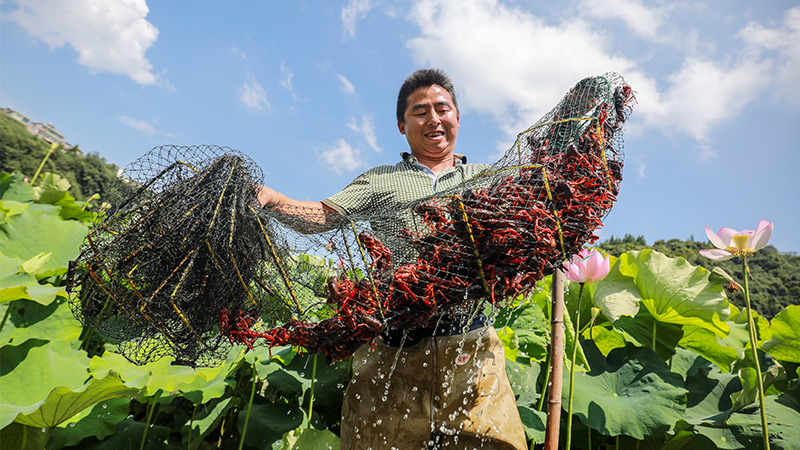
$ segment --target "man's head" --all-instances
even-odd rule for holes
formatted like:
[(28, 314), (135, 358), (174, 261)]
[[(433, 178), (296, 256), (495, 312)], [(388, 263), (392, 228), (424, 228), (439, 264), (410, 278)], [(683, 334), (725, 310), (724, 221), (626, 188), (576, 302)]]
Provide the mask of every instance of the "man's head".
[(419, 88), (437, 85), (445, 89), (449, 94), (457, 113), (458, 113), (458, 106), (454, 87), (452, 81), (441, 69), (431, 69), (421, 69), (417, 70), (407, 77), (400, 89), (398, 96), (396, 108), (396, 114), (398, 122), (403, 122), (405, 110), (406, 110), (408, 97), (412, 92)]
[(440, 163), (452, 163), (460, 119), (452, 83), (442, 71), (435, 69), (423, 69), (415, 72), (407, 78), (400, 90), (398, 98), (398, 128), (401, 134), (405, 135), (412, 153), (420, 162), (431, 167)]

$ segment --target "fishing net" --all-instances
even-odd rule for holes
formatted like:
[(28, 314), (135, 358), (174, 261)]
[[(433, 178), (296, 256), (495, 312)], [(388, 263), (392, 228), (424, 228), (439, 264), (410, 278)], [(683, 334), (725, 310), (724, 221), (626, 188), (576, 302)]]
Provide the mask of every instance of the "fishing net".
[(118, 342), (121, 353), (135, 363), (145, 363), (169, 354), (178, 365), (212, 365), (226, 356), (232, 345), (294, 345), (325, 356), (328, 362), (350, 356), (359, 347), (386, 333), (400, 334), (446, 326), (465, 326), (489, 304), (499, 308), (528, 289), (586, 244), (598, 239), (594, 234), (616, 199), (623, 169), (622, 128), (634, 101), (632, 91), (620, 76), (611, 73), (579, 81), (553, 110), (520, 135), (501, 159), (454, 188), (409, 202), (400, 208), (375, 201), (369, 213), (345, 215), (322, 210), (281, 206), (261, 208), (256, 199), (263, 173), (246, 155), (228, 148), (212, 146), (157, 147), (128, 167), (110, 195), (105, 218), (91, 230), (69, 272), (70, 306), (78, 319)]

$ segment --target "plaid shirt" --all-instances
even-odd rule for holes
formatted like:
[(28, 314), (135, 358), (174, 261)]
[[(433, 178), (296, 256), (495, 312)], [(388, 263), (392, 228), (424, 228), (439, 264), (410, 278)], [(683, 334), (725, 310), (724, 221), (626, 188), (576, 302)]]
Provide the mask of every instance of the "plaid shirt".
[(409, 202), (433, 195), (437, 192), (453, 188), (461, 183), (474, 177), (489, 167), (485, 164), (467, 164), (465, 155), (455, 155), (456, 165), (435, 176), (431, 170), (418, 162), (416, 157), (403, 151), (401, 161), (395, 165), (386, 165), (373, 168), (360, 175), (340, 192), (323, 201), (323, 203), (343, 215), (368, 214), (376, 210), (390, 211), (409, 206)]

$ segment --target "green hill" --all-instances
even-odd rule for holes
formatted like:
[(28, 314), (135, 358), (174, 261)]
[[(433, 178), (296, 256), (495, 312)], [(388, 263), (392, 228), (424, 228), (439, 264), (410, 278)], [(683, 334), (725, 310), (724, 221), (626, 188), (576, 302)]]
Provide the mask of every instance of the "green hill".
[[(76, 146), (71, 148), (59, 147), (50, 155), (40, 173), (50, 172), (58, 174), (67, 179), (71, 185), (70, 194), (78, 200), (84, 200), (96, 193), (103, 195), (106, 188), (117, 179), (117, 166), (108, 163), (96, 153), (85, 154)], [(50, 144), (28, 132), (23, 124), (3, 114), (0, 114), (0, 172), (12, 173), (18, 171), (28, 177), (33, 176), (50, 148)]]

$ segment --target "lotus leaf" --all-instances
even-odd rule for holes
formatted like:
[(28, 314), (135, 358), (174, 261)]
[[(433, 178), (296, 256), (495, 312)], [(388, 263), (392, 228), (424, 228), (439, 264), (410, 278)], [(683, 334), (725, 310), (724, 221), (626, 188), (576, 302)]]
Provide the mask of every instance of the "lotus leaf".
[(774, 317), (770, 326), (772, 333), (771, 339), (762, 345), (761, 349), (767, 352), (777, 359), (781, 361), (800, 363), (800, 305), (790, 305)]
[(597, 282), (592, 299), (594, 305), (600, 309), (604, 317), (613, 323), (622, 316), (635, 317), (639, 309), (640, 294), (639, 289), (636, 284), (634, 278), (620, 272), (621, 259), (612, 257), (612, 266), (610, 272), (604, 279)]
[(28, 300), (21, 300), (13, 303), (12, 309), (0, 335), (0, 343), (5, 344), (11, 343), (18, 345), (29, 339), (37, 339), (46, 338), (52, 342), (60, 342), (70, 344), (78, 340), (83, 329), (81, 325), (74, 318), (66, 304), (65, 300), (56, 301), (44, 306)]
[[(771, 395), (765, 397), (765, 407), (770, 438), (770, 447), (774, 449), (797, 449), (797, 445), (800, 441), (800, 385), (796, 382), (788, 390), (777, 396)], [(731, 415), (727, 422), (737, 439), (748, 448), (758, 449), (763, 447), (760, 409), (757, 402)]]
[(24, 299), (32, 300), (43, 305), (48, 305), (58, 297), (62, 297), (66, 298), (66, 290), (62, 287), (57, 287), (50, 284), (40, 284), (34, 274), (29, 273), (24, 270), (24, 266), (25, 262), (18, 258), (11, 258), (0, 253), (0, 303)]
[(294, 429), (286, 433), (283, 437), (277, 449), (280, 450), (296, 450), (317, 449), (340, 450), (340, 438), (328, 430), (318, 430), (311, 428)]
[(52, 252), (51, 257), (40, 270), (43, 276), (51, 276), (66, 273), (66, 268), (70, 260), (75, 259), (78, 255), (78, 250), (88, 231), (88, 225), (75, 221), (64, 221), (58, 215), (60, 210), (57, 206), (31, 204), (25, 212), (7, 218), (5, 223), (0, 226), (0, 252), (10, 258), (18, 258), (25, 261), (43, 252), (47, 253)]
[(0, 348), (0, 410), (0, 428), (10, 424), (19, 414), (31, 414), (38, 410), (55, 389), (62, 389), (77, 391), (83, 387), (88, 377), (87, 368), (88, 362), (85, 353), (70, 348), (68, 344), (60, 342), (50, 342), (39, 339), (29, 339), (18, 345), (5, 345)]
[(156, 361), (140, 366), (135, 365), (119, 354), (107, 351), (100, 357), (96, 356), (91, 359), (90, 366), (90, 372), (96, 377), (103, 376), (110, 371), (118, 372), (126, 386), (145, 389), (144, 396), (151, 396), (161, 389), (167, 394), (179, 392), (186, 392), (199, 391), (203, 392), (202, 398), (206, 401), (220, 396), (224, 390), (226, 385), (224, 380), (228, 373), (225, 365), (209, 368), (194, 368), (171, 364), (172, 360), (166, 357)]
[[(308, 421), (307, 413), (300, 407), (284, 403), (269, 403), (265, 404), (254, 404), (251, 411), (247, 431), (245, 438), (245, 443), (256, 448), (267, 448), (277, 441), (280, 441), (285, 433), (307, 425)], [(243, 429), (246, 415), (240, 413), (238, 425), (240, 433)]]
[[(584, 424), (609, 436), (626, 435), (639, 439), (661, 436), (683, 417), (685, 407), (683, 400), (686, 393), (681, 376), (671, 372), (661, 358), (649, 349), (631, 345), (610, 351), (607, 359), (591, 341), (585, 343), (585, 350), (592, 368), (591, 372), (575, 374), (573, 412)], [(563, 395), (569, 391), (569, 375), (565, 369)], [(562, 404), (567, 404), (568, 398), (562, 398)]]
[(721, 342), (714, 333), (705, 328), (692, 325), (685, 325), (683, 328), (683, 336), (678, 344), (683, 347), (691, 350), (707, 359), (717, 365), (722, 372), (729, 373), (733, 364), (740, 356), (735, 348)]
[(621, 256), (620, 269), (623, 273), (634, 277), (642, 298), (641, 303), (658, 322), (680, 325), (694, 325), (706, 328), (714, 332), (718, 337), (723, 338), (729, 333), (728, 325), (724, 322), (729, 316), (728, 302), (722, 287), (718, 284), (709, 282), (709, 271), (704, 268), (692, 265), (682, 258), (670, 258), (663, 254), (646, 248), (641, 251), (632, 251)]
[(129, 407), (131, 399), (127, 397), (122, 397), (102, 401), (95, 404), (94, 407), (86, 409), (58, 425), (49, 437), (47, 449), (78, 445), (83, 439), (92, 436), (100, 440), (115, 433), (118, 423), (125, 419), (129, 414)]

